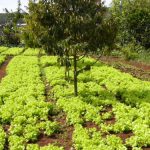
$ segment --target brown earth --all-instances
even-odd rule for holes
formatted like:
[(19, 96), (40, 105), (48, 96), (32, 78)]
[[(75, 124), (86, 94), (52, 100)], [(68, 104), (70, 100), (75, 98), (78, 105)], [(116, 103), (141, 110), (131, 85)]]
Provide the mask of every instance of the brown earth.
[(3, 128), (7, 135), (8, 134), (9, 134), (10, 125), (4, 125)]
[(37, 143), (40, 147), (45, 146), (49, 144), (53, 144), (64, 147), (65, 150), (70, 150), (72, 148), (73, 150), (72, 144), (73, 146), (72, 137), (72, 136), (74, 128), (73, 126), (67, 125), (66, 120), (66, 116), (61, 112), (59, 115), (55, 116), (54, 115), (51, 119), (54, 121), (58, 122), (58, 123), (60, 127), (60, 132), (58, 133), (56, 133), (49, 137), (45, 135), (42, 132), (41, 135), (40, 134), (39, 139)]
[(9, 57), (0, 67), (0, 82), (5, 75), (6, 77), (6, 70), (7, 66), (11, 59), (11, 57)]
[[(108, 125), (113, 124), (111, 125), (115, 124), (116, 120), (115, 115), (112, 113), (113, 114), (111, 118), (109, 119), (105, 119), (105, 123)], [(100, 114), (102, 115), (107, 112), (112, 112), (113, 111), (112, 108), (113, 110), (112, 106), (106, 106), (103, 111), (102, 110)]]
[(143, 150), (150, 150), (150, 147), (143, 147)]
[(146, 64), (141, 62), (133, 61), (128, 61), (118, 57), (106, 56), (108, 57), (104, 56), (99, 59), (106, 64), (107, 64), (116, 68), (117, 69), (121, 70), (123, 72), (129, 73), (135, 77), (140, 79), (150, 81), (150, 64)]
[(100, 58), (100, 60), (108, 62), (113, 62), (111, 63), (118, 62), (122, 62), (123, 64), (127, 64), (131, 66), (135, 67), (144, 71), (150, 71), (150, 64), (147, 64), (140, 62), (135, 61), (131, 60), (133, 61), (128, 61), (118, 57), (106, 56), (108, 57), (104, 56)]
[(119, 133), (115, 135), (119, 137), (122, 139), (123, 143), (125, 143), (126, 139), (132, 137), (130, 136), (134, 136), (135, 135), (131, 132), (127, 133)]
[(8, 150), (9, 148), (9, 144), (8, 139), (9, 133), (10, 125), (3, 125), (3, 128), (6, 134), (5, 143), (4, 150)]
[(106, 122), (107, 125), (112, 125), (116, 123), (116, 121), (115, 117), (110, 118), (112, 119), (107, 119)]
[(105, 106), (101, 112), (101, 113), (112, 112), (112, 108), (113, 110), (112, 106)]
[(62, 147), (66, 150), (73, 150), (73, 144), (72, 137), (74, 129), (74, 127), (70, 125), (67, 124), (66, 115), (64, 112), (57, 109), (56, 102), (52, 97), (52, 92), (51, 94), (52, 88), (49, 84), (44, 75), (42, 75), (42, 79), (45, 84), (45, 92), (46, 102), (51, 103), (52, 103), (55, 108), (55, 111), (53, 115), (49, 115), (48, 117), (50, 121), (54, 121), (58, 123), (60, 128), (60, 131), (56, 133), (55, 133), (51, 136), (47, 136), (43, 133), (41, 133), (37, 142), (37, 144), (41, 147), (45, 146), (49, 144), (54, 144), (58, 146)]
[(94, 123), (90, 121), (88, 121), (84, 123), (83, 127), (87, 128), (88, 129), (92, 128), (96, 128), (97, 131), (100, 131), (100, 127)]

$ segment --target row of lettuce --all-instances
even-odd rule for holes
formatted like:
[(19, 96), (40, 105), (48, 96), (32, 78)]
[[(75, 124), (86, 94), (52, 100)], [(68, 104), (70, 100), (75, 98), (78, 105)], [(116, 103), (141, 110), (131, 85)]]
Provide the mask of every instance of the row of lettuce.
[[(51, 96), (56, 100), (57, 107), (63, 110), (67, 115), (67, 120), (68, 124), (73, 125), (75, 129), (73, 134), (73, 138), (74, 146), (76, 150), (88, 150), (92, 149), (96, 150), (111, 149), (125, 150), (130, 147), (135, 150), (139, 150), (150, 145), (150, 82), (142, 81), (133, 77), (129, 74), (123, 73), (113, 68), (98, 63), (93, 66), (90, 71), (83, 72), (79, 74), (78, 79), (79, 83), (78, 84), (79, 96), (74, 98), (73, 93), (73, 75), (72, 68), (70, 68), (70, 84), (64, 78), (64, 72), (65, 68), (57, 65), (57, 57), (47, 56), (41, 57), (41, 64), (44, 69), (46, 78), (49, 83), (53, 88), (51, 92)], [(123, 143), (121, 139), (115, 135), (111, 135), (111, 133), (117, 134), (118, 133), (125, 133), (127, 132), (132, 133), (132, 136)], [(95, 60), (89, 58), (85, 58), (78, 63), (78, 69), (81, 69), (83, 65), (87, 65), (92, 64)], [(98, 131), (95, 129), (89, 129), (85, 128), (85, 124), (89, 121), (95, 123), (102, 130)], [(107, 124), (105, 120), (110, 119), (114, 116), (115, 118), (115, 124)], [(113, 107), (112, 111), (106, 113), (106, 107), (111, 105)], [(106, 138), (101, 138), (106, 135)]]
[(27, 56), (32, 56), (45, 55), (46, 54), (44, 50), (43, 49), (35, 48), (36, 49), (32, 48), (27, 48), (27, 49), (22, 47), (18, 48), (20, 47), (14, 47), (10, 48), (6, 47), (0, 47), (0, 55), (5, 55), (10, 56), (21, 55), (19, 54)]
[[(41, 133), (42, 133), (48, 136), (52, 135), (55, 132), (59, 132), (59, 126), (57, 122), (48, 120), (48, 116), (53, 112), (53, 105), (45, 101), (45, 86), (41, 79), (41, 73), (37, 56), (31, 56), (27, 57), (23, 56), (15, 56), (11, 61), (7, 67), (7, 76), (3, 78), (0, 84), (0, 142), (0, 150), (4, 150), (6, 147), (11, 150), (25, 150), (23, 149), (31, 150), (35, 150), (39, 148), (40, 150), (61, 150), (63, 149), (52, 145), (45, 146), (40, 148), (36, 145), (30, 143), (37, 141)], [(8, 131), (4, 133), (4, 128), (6, 131), (6, 127)]]

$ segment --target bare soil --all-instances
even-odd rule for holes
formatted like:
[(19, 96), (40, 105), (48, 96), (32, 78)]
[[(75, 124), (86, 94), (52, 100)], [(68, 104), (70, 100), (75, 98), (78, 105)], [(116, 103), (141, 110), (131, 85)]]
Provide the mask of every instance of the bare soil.
[[(107, 125), (113, 124), (111, 125), (115, 124), (116, 120), (114, 113), (110, 119), (106, 119), (105, 122)], [(105, 107), (105, 109), (99, 114), (103, 114), (102, 115), (107, 112), (112, 112), (112, 108), (113, 110), (112, 106), (109, 106)]]
[(104, 56), (102, 57), (101, 58), (102, 61), (110, 62), (114, 63), (112, 62), (122, 62), (122, 63), (130, 65), (139, 69), (141, 69), (145, 71), (150, 71), (150, 64), (146, 64), (141, 62), (133, 61), (134, 60), (128, 61), (118, 57), (106, 56), (108, 57)]
[(150, 150), (150, 146), (148, 147), (143, 147), (143, 150)]
[(122, 139), (123, 143), (125, 143), (126, 139), (129, 138), (134, 135), (132, 132), (128, 132), (130, 133), (119, 133), (115, 135), (119, 137)]
[(6, 69), (8, 64), (12, 58), (11, 57), (7, 58), (7, 59), (0, 67), (0, 80), (1, 82), (2, 78), (6, 76)]
[(106, 122), (107, 125), (112, 125), (116, 123), (116, 121), (115, 117), (110, 118), (112, 119), (107, 119)]
[(112, 108), (113, 110), (112, 106), (106, 106), (103, 111), (100, 111), (103, 113), (108, 112), (112, 112)]
[(141, 62), (133, 61), (128, 61), (118, 57), (106, 56), (108, 57), (104, 56), (100, 58), (101, 61), (120, 70), (123, 72), (129, 73), (135, 77), (140, 79), (150, 81), (150, 64), (146, 64)]
[(3, 125), (3, 128), (6, 134), (5, 143), (4, 150), (8, 150), (9, 148), (8, 136), (9, 134), (10, 125)]
[(41, 147), (45, 146), (49, 144), (54, 144), (58, 146), (62, 147), (66, 150), (73, 150), (72, 144), (73, 146), (72, 137), (74, 129), (74, 127), (70, 125), (68, 125), (66, 119), (66, 115), (63, 111), (57, 110), (56, 101), (52, 98), (51, 93), (52, 88), (46, 80), (46, 79), (43, 73), (42, 77), (43, 81), (45, 84), (45, 92), (46, 102), (51, 103), (52, 103), (56, 110), (53, 115), (50, 115), (48, 116), (49, 120), (54, 121), (58, 123), (60, 128), (60, 132), (55, 133), (51, 136), (47, 136), (43, 133), (41, 133), (37, 142), (37, 144)]
[(4, 125), (3, 128), (7, 135), (8, 134), (9, 134), (10, 125)]
[(69, 125), (67, 125), (66, 120), (66, 115), (65, 117), (64, 113), (61, 112), (61, 116), (60, 114), (56, 116), (54, 116), (52, 117), (53, 121), (59, 122), (58, 123), (60, 127), (60, 132), (58, 133), (56, 133), (49, 137), (45, 135), (42, 132), (41, 135), (40, 134), (39, 139), (37, 143), (38, 145), (42, 147), (43, 146), (45, 146), (49, 144), (56, 144), (56, 145), (64, 147), (65, 150), (70, 150), (72, 148), (73, 150), (72, 146), (73, 144), (72, 140), (72, 136), (74, 129), (74, 127)]
[(100, 127), (94, 123), (90, 121), (86, 122), (85, 122), (83, 126), (88, 129), (92, 128), (96, 128), (97, 131), (100, 131)]

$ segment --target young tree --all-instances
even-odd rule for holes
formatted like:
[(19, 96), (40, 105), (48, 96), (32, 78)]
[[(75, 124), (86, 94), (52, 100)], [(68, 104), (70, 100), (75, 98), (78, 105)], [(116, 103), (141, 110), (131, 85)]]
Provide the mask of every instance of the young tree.
[(70, 63), (69, 65), (70, 56), (73, 56), (74, 76), (74, 95), (76, 96), (78, 95), (77, 82), (77, 77), (80, 71), (77, 68), (78, 55), (82, 53), (95, 52), (98, 50), (102, 50), (103, 47), (108, 46), (112, 46), (116, 35), (116, 27), (115, 23), (111, 17), (107, 10), (101, 2), (97, 0), (70, 0), (66, 1), (62, 0), (40, 0), (37, 2), (30, 1), (29, 6), (29, 14), (27, 20), (27, 28), (30, 28), (29, 32), (32, 34), (34, 40), (36, 40), (39, 45), (43, 47), (47, 47), (47, 50), (61, 56), (65, 56), (65, 62), (66, 70), (68, 70)]
[(101, 48), (101, 51), (104, 46), (111, 46), (113, 43), (115, 38), (116, 32), (116, 27), (114, 23), (110, 18), (106, 8), (105, 8), (101, 2), (102, 1), (92, 0), (81, 0), (71, 1), (73, 0), (67, 1), (57, 1), (53, 2), (58, 6), (59, 10), (59, 16), (61, 16), (62, 20), (61, 24), (63, 24), (64, 30), (64, 37), (68, 39), (67, 41), (68, 43), (68, 53), (73, 56), (74, 72), (74, 93), (76, 97), (78, 93), (77, 84), (77, 77), (80, 71), (78, 70), (77, 69), (78, 53), (87, 53), (91, 51), (96, 51)]

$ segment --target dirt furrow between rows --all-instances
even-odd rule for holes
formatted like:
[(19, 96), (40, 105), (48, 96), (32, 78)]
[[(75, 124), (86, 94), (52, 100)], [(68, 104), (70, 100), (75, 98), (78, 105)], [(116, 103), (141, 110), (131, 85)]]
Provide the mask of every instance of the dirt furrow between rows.
[[(37, 140), (37, 144), (41, 147), (45, 146), (49, 144), (53, 144), (64, 148), (64, 150), (73, 150), (75, 149), (71, 146), (73, 145), (72, 138), (73, 133), (74, 129), (74, 127), (70, 125), (69, 126), (66, 119), (66, 115), (61, 109), (60, 111), (56, 104), (56, 100), (53, 99), (51, 95), (52, 89), (52, 88), (46, 79), (45, 72), (44, 74), (44, 70), (40, 65), (42, 80), (44, 82), (45, 86), (45, 92), (46, 102), (51, 103), (52, 103), (55, 111), (54, 110), (53, 114), (48, 117), (50, 121), (52, 121), (57, 122), (60, 128), (59, 132), (57, 133), (55, 133), (51, 136), (47, 136), (42, 133), (40, 136), (38, 142)], [(40, 63), (40, 58), (39, 61)]]
[(0, 67), (0, 82), (2, 79), (3, 78), (6, 76), (6, 70), (7, 66), (12, 58), (13, 57), (8, 57), (5, 61)]

